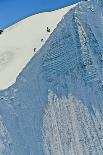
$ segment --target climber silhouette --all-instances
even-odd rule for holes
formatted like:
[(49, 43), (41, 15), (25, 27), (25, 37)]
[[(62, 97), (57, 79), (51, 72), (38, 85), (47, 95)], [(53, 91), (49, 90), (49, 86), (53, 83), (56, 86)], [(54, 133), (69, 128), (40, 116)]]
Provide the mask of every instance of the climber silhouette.
[(3, 30), (0, 30), (0, 34), (4, 33), (3, 32)]
[(47, 32), (50, 32), (50, 30), (48, 26), (47, 28)]
[(36, 50), (36, 48), (34, 48), (34, 53)]

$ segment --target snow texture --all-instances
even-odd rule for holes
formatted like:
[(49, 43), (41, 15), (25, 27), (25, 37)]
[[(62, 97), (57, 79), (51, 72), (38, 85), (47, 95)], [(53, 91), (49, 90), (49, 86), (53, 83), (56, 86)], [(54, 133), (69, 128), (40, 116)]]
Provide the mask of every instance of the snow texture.
[[(89, 1), (82, 1), (74, 8), (69, 11), (59, 23), (56, 28), (42, 47), (34, 56), (18, 77), (15, 83), (7, 89), (0, 92), (0, 155), (103, 155), (103, 28), (103, 6), (101, 0), (91, 0)], [(6, 56), (2, 54), (0, 55), (1, 63), (5, 66), (8, 61)], [(9, 59), (13, 59), (10, 53), (9, 55)]]

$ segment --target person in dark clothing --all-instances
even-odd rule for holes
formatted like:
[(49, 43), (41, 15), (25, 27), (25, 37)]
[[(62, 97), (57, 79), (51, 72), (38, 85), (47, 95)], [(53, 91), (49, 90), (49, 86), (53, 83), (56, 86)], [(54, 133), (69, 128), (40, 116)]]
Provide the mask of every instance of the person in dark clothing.
[(34, 48), (34, 53), (36, 50), (36, 48)]
[(50, 30), (48, 26), (47, 28), (47, 32), (50, 32)]
[(4, 33), (3, 32), (3, 30), (0, 30), (0, 34)]
[(41, 39), (41, 43), (42, 42), (45, 40)]

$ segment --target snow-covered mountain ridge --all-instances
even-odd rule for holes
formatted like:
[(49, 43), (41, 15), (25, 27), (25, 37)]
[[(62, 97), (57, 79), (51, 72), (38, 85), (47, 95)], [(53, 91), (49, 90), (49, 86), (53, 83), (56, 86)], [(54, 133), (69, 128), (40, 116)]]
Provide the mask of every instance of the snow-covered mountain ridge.
[(102, 1), (98, 0), (91, 0), (89, 1), (83, 1), (70, 11), (64, 17), (39, 51), (37, 55), (34, 56), (18, 77), (16, 83), (4, 91), (0, 91), (0, 150), (1, 155), (67, 155), (103, 155), (103, 28), (103, 14)]
[[(66, 13), (72, 8), (76, 6), (78, 4), (74, 4), (74, 5), (63, 8), (55, 11), (42, 13), (35, 15), (34, 15), (23, 20), (12, 26), (11, 26), (4, 30), (4, 31), (0, 37), (0, 81), (0, 90), (5, 89), (12, 85), (14, 82), (15, 84), (16, 79), (19, 74), (27, 64), (30, 60), (39, 50), (45, 43), (46, 41), (57, 26), (57, 25), (61, 20)], [(47, 32), (47, 26), (50, 30), (50, 32)], [(35, 48), (35, 53), (34, 51)], [(9, 71), (9, 75), (8, 73)]]

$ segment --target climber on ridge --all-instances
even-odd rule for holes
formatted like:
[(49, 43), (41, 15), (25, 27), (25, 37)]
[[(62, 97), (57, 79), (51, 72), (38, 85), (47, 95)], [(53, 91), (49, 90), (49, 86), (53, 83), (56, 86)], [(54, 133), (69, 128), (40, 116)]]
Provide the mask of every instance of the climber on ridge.
[(0, 34), (4, 33), (3, 32), (3, 30), (0, 30)]
[(36, 48), (34, 48), (34, 52), (36, 52)]
[(50, 30), (48, 26), (47, 28), (47, 32), (50, 32)]
[(41, 39), (41, 42), (45, 41), (43, 40), (45, 39)]

